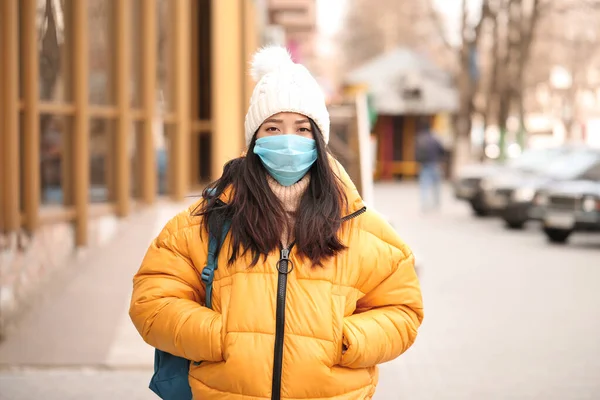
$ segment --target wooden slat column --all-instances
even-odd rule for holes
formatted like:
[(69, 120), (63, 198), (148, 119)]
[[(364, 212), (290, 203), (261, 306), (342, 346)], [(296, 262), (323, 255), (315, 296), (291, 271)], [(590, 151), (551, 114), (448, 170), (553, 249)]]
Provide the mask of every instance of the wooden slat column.
[(141, 168), (141, 193), (142, 201), (146, 204), (151, 204), (155, 202), (157, 191), (157, 171), (156, 154), (154, 146), (152, 121), (155, 113), (156, 89), (157, 47), (157, 13), (156, 0), (142, 0), (142, 19), (141, 23), (142, 27), (142, 58), (143, 62), (142, 79), (142, 104), (144, 111), (144, 119), (142, 124), (141, 155), (142, 159)]
[(244, 145), (243, 136), (243, 113), (241, 108), (244, 91), (241, 69), (247, 68), (243, 61), (242, 28), (242, 0), (232, 0), (228, 1), (211, 1), (211, 27), (212, 115), (212, 162), (211, 171), (214, 179), (220, 176), (224, 163), (240, 155)]
[(76, 216), (76, 246), (85, 246), (88, 241), (89, 197), (90, 175), (89, 124), (89, 88), (89, 77), (88, 58), (89, 42), (87, 25), (88, 17), (88, 0), (78, 0), (72, 2), (73, 32), (72, 50), (73, 60), (73, 96), (75, 108), (73, 139), (73, 159), (74, 201)]
[(40, 119), (39, 112), (39, 61), (36, 24), (37, 0), (22, 0), (22, 25), (21, 33), (22, 37), (23, 77), (24, 116), (23, 121), (23, 134), (25, 135), (23, 191), (25, 211), (25, 228), (32, 233), (38, 226), (40, 199), (40, 138), (39, 123)]
[(244, 27), (242, 37), (244, 48), (244, 61), (242, 71), (243, 83), (245, 88), (243, 97), (242, 108), (243, 116), (245, 116), (254, 87), (255, 83), (248, 70), (252, 57), (258, 47), (259, 40), (257, 26), (256, 4), (254, 0), (243, 0), (243, 25)]
[[(5, 146), (5, 131), (3, 123), (5, 120), (4, 111), (5, 113), (4, 102), (4, 96), (2, 92), (0, 92), (0, 233), (5, 232), (4, 210), (5, 212), (4, 203), (4, 193), (5, 189), (4, 176), (4, 171), (3, 150)], [(4, 38), (3, 21), (4, 21), (3, 8), (0, 6), (0, 54), (5, 54), (4, 46), (5, 44)], [(4, 63), (0, 63), (0, 87), (6, 87), (7, 78), (4, 73)]]
[(189, 0), (179, 0), (173, 3), (172, 24), (174, 32), (174, 82), (175, 86), (174, 105), (177, 121), (172, 140), (173, 151), (170, 153), (177, 155), (170, 161), (174, 172), (169, 175), (173, 178), (172, 191), (172, 198), (180, 202), (188, 193), (190, 184), (189, 171), (190, 158), (191, 110), (191, 59), (190, 55), (191, 39), (191, 5)]
[(19, 150), (19, 113), (18, 104), (19, 100), (18, 37), (19, 32), (18, 23), (18, 0), (1, 0), (0, 5), (0, 12), (2, 16), (2, 23), (0, 27), (2, 31), (3, 68), (2, 87), (0, 94), (2, 96), (3, 120), (0, 121), (3, 139), (0, 150), (0, 161), (3, 165), (1, 169), (3, 173), (2, 186), (2, 207), (4, 227), (5, 231), (16, 231), (20, 226), (20, 194), (19, 173), (20, 169)]
[[(191, 66), (190, 76), (191, 100), (191, 105), (190, 116), (193, 121), (199, 120), (200, 89), (199, 91), (199, 70), (200, 66), (199, 59), (199, 9), (198, 0), (193, 0), (191, 4), (190, 12), (192, 17), (190, 29), (191, 38), (190, 42)], [(193, 128), (193, 123), (191, 125), (192, 133), (190, 141), (191, 148), (189, 165), (190, 169), (189, 175), (191, 188), (197, 185), (199, 180), (199, 173), (200, 157), (198, 149), (199, 137), (198, 133)]]
[(129, 146), (132, 124), (129, 97), (129, 92), (131, 77), (131, 21), (132, 5), (130, 0), (113, 0), (113, 6), (115, 13), (115, 36), (115, 53), (116, 57), (115, 80), (115, 93), (118, 112), (115, 147), (115, 197), (118, 216), (125, 217), (130, 213), (131, 205), (131, 164), (129, 160)]

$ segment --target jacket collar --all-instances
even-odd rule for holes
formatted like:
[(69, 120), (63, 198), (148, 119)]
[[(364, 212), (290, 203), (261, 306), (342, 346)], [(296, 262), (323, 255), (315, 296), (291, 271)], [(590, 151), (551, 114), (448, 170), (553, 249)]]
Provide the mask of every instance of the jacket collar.
[(353, 214), (366, 207), (355, 185), (346, 171), (342, 165), (336, 160), (332, 157), (330, 157), (330, 161), (332, 165), (334, 173), (339, 177), (343, 185), (343, 189), (345, 193), (347, 200), (347, 209), (343, 213), (343, 217)]

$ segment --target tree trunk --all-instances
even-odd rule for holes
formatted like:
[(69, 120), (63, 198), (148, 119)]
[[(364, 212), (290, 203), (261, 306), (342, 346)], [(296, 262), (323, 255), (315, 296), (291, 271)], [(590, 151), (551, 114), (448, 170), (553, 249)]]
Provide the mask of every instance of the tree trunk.
[(451, 169), (450, 173), (451, 177), (455, 177), (460, 167), (468, 164), (471, 160), (471, 144), (470, 135), (465, 135), (464, 132), (470, 132), (472, 123), (471, 122), (471, 114), (466, 112), (461, 115), (456, 115), (454, 119), (454, 125), (457, 127), (453, 143), (451, 165)]
[(508, 16), (508, 28), (501, 65), (503, 65), (502, 73), (498, 115), (498, 124), (500, 132), (499, 149), (500, 147), (500, 159), (504, 160), (506, 156), (507, 128), (507, 121), (513, 107), (513, 102), (516, 92), (520, 89), (517, 81), (520, 43), (521, 37), (522, 0), (508, 0), (506, 11)]
[(527, 131), (525, 121), (525, 107), (523, 95), (522, 90), (518, 99), (518, 114), (519, 122), (518, 143), (522, 151), (527, 147), (527, 141), (526, 139), (527, 135)]
[(492, 19), (493, 28), (493, 43), (491, 52), (492, 64), (486, 97), (486, 102), (484, 130), (484, 137), (482, 145), (481, 158), (481, 162), (485, 161), (486, 157), (485, 150), (487, 146), (487, 138), (485, 134), (489, 123), (495, 119), (492, 116), (497, 106), (498, 100), (498, 87), (499, 71), (500, 55), (499, 51), (500, 33), (497, 18)]
[(461, 71), (458, 77), (458, 89), (460, 94), (459, 101), (459, 109), (454, 119), (454, 142), (451, 172), (451, 176), (454, 176), (459, 168), (470, 161), (471, 153), (470, 137), (471, 137), (472, 120), (471, 120), (474, 109), (473, 104), (474, 88), (475, 86), (470, 75), (469, 60), (469, 51), (467, 45), (463, 45), (463, 49), (461, 49)]
[(506, 89), (501, 92), (499, 101), (498, 114), (498, 126), (500, 133), (499, 145), (500, 151), (500, 160), (504, 160), (506, 155), (505, 152), (506, 147), (507, 125), (507, 120), (509, 115), (511, 102), (510, 96), (510, 92)]
[(484, 23), (490, 16), (489, 4), (490, 0), (483, 0), (481, 4), (481, 18), (475, 26), (468, 25), (468, 0), (462, 0), (462, 8), (461, 29), (462, 45), (457, 53), (458, 67), (454, 76), (454, 81), (459, 93), (459, 109), (453, 118), (454, 136), (454, 142), (450, 168), (450, 173), (453, 178), (460, 166), (468, 163), (471, 159), (471, 138), (472, 116), (475, 110), (473, 101), (477, 90), (478, 76), (477, 66), (472, 64), (472, 55), (476, 55), (482, 27)]
[(517, 75), (514, 101), (517, 102), (519, 123), (518, 142), (522, 150), (526, 148), (526, 138), (527, 132), (525, 124), (525, 113), (526, 113), (524, 101), (525, 69), (529, 60), (531, 46), (539, 18), (540, 14), (540, 0), (534, 0), (530, 13), (529, 18), (525, 18), (525, 4), (521, 3), (520, 26), (520, 40), (517, 70)]

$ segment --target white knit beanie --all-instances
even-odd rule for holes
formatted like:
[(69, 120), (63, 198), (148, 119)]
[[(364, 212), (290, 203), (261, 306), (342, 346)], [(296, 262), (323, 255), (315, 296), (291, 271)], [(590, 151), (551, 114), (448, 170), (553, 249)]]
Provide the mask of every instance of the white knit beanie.
[(245, 119), (245, 131), (246, 147), (250, 144), (253, 136), (265, 120), (274, 115), (281, 112), (293, 112), (305, 115), (313, 120), (319, 128), (326, 144), (329, 140), (330, 122), (324, 94), (316, 80), (304, 66), (293, 62), (289, 53), (284, 47), (270, 46), (261, 49), (254, 56), (251, 66), (251, 75), (257, 83), (252, 95), (248, 112)]

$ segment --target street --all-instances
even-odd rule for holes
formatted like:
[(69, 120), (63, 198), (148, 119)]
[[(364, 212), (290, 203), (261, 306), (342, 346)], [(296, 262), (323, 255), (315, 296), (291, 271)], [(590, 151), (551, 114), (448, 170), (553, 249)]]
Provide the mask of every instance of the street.
[[(396, 360), (382, 366), (376, 400), (481, 399), (599, 399), (600, 392), (600, 236), (575, 235), (567, 246), (550, 246), (534, 224), (522, 232), (506, 230), (498, 219), (475, 219), (466, 204), (457, 202), (446, 191), (441, 211), (426, 215), (420, 214), (416, 184), (376, 184), (376, 208), (387, 217), (416, 254), (425, 302), (425, 319), (416, 342), (408, 352)], [(63, 318), (62, 329), (37, 325), (34, 316), (53, 299), (48, 298), (33, 308), (29, 317), (24, 317), (19, 328), (0, 346), (0, 400), (59, 399), (156, 399), (147, 388), (152, 369), (152, 351), (137, 336), (126, 315), (130, 279), (137, 266), (133, 263), (127, 271), (111, 268), (111, 279), (121, 279), (112, 290), (117, 314), (99, 311), (96, 317), (86, 317), (90, 310), (77, 311), (77, 304), (70, 304), (69, 316), (81, 312), (80, 317)], [(97, 341), (98, 350), (83, 356), (74, 346), (76, 356), (54, 351), (52, 347), (78, 345), (69, 337), (70, 324), (78, 324), (79, 319), (91, 318), (90, 326), (108, 324), (108, 337)], [(125, 256), (133, 260), (142, 258), (145, 244), (175, 209), (172, 205), (145, 216), (155, 218), (152, 228), (141, 226), (147, 236), (130, 240), (126, 245), (140, 253)], [(57, 297), (78, 293), (84, 298), (88, 293), (74, 288), (80, 280), (76, 278), (63, 283), (69, 288), (53, 290)], [(86, 274), (102, 270), (102, 259), (79, 273)], [(104, 253), (106, 258), (113, 257), (118, 248)], [(50, 331), (63, 329), (65, 338)]]
[(377, 400), (408, 399), (600, 399), (600, 295), (597, 288), (600, 281), (600, 236), (577, 236), (565, 247), (548, 245), (534, 225), (523, 232), (508, 231), (498, 219), (474, 219), (466, 204), (457, 202), (448, 195), (440, 215), (421, 216), (415, 202), (417, 191), (400, 191), (392, 185), (378, 186), (377, 207), (390, 217), (399, 232), (423, 259), (421, 278), (425, 305), (425, 320), (415, 345), (401, 358), (383, 368)]

